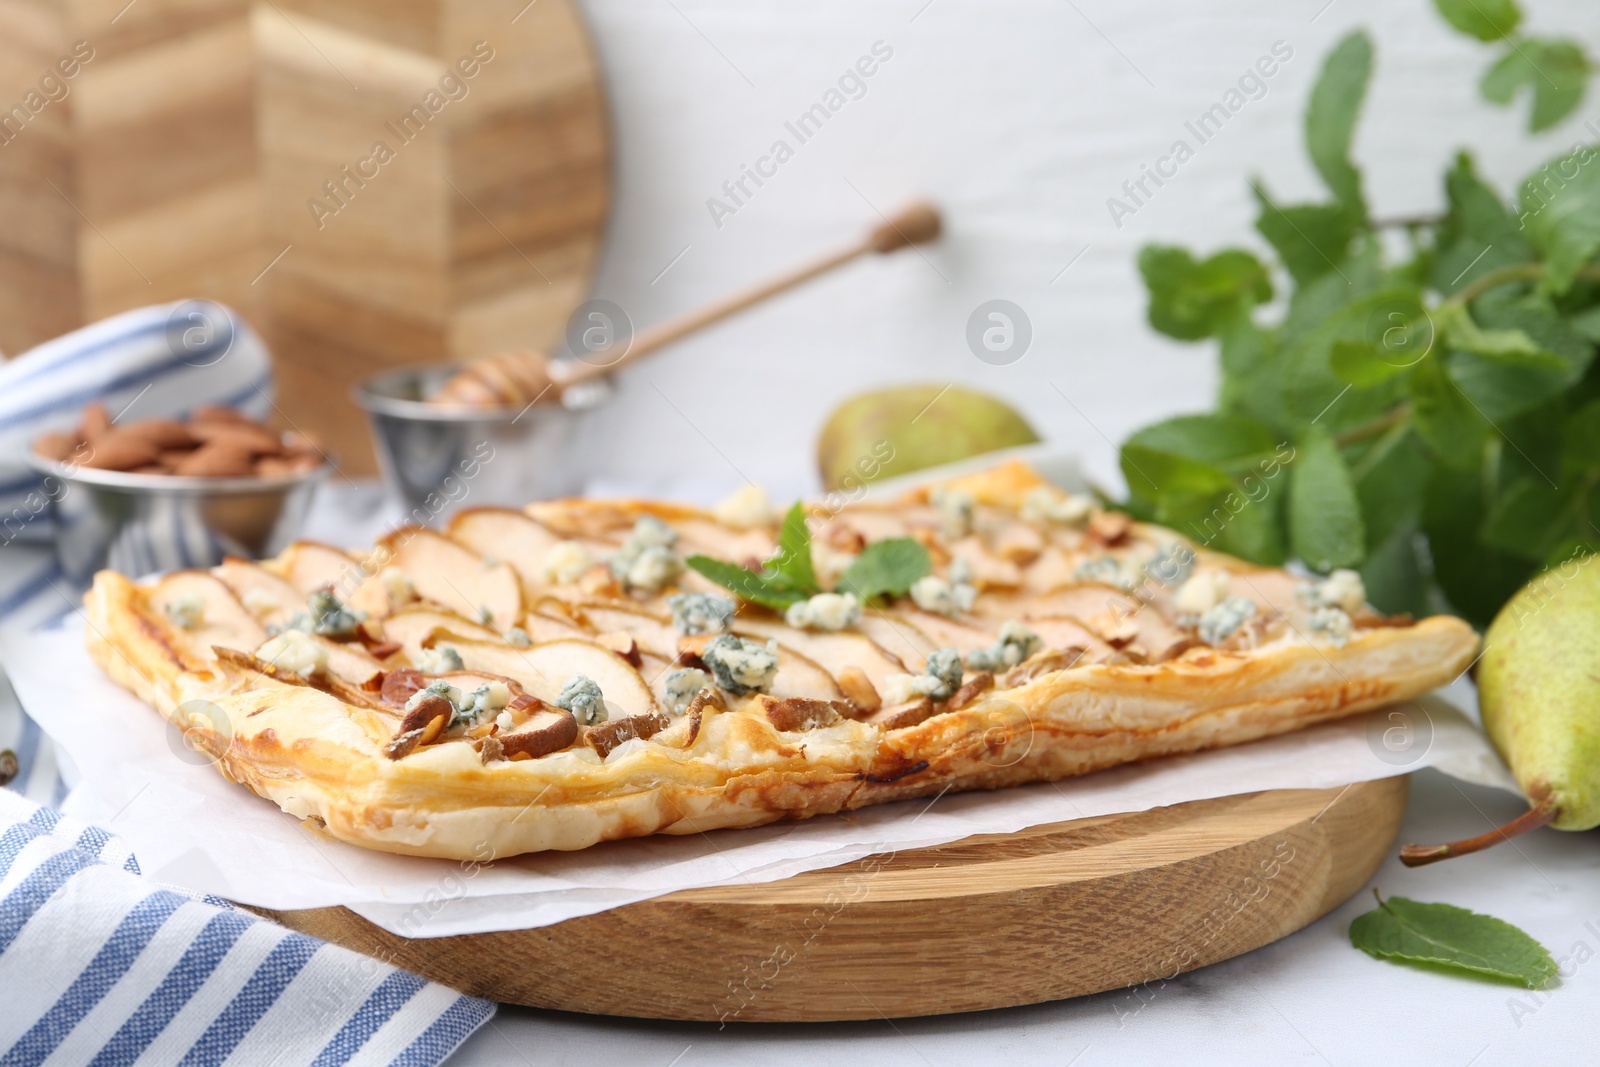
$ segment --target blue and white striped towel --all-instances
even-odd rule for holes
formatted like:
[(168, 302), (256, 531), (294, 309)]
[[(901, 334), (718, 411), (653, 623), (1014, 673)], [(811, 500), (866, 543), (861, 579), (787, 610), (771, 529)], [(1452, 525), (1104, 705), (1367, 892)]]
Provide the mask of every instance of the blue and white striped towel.
[(493, 1014), (494, 1006), (369, 958), (294, 932), (226, 904), (147, 881), (127, 846), (114, 836), (0, 788), (0, 1050), (0, 1067), (46, 1064), (318, 1065), (353, 1064), (437, 1065)]
[(23, 462), (32, 440), (44, 431), (73, 429), (84, 406), (97, 399), (115, 415), (125, 411), (128, 418), (180, 417), (203, 404), (225, 404), (262, 419), (271, 411), (273, 388), (269, 353), (261, 339), (231, 310), (214, 302), (189, 300), (124, 312), (54, 339), (0, 364), (0, 542), (48, 539), (48, 521), (30, 522), (45, 510), (40, 477)]

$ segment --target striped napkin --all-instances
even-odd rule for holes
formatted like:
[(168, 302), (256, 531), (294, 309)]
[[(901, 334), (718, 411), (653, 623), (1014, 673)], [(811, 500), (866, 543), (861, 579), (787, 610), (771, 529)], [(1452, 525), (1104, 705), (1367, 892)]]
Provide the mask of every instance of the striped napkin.
[(372, 959), (282, 928), (219, 901), (140, 878), (137, 860), (119, 838), (0, 788), (0, 1050), (0, 1066), (48, 1064), (316, 1065), (357, 1064), (437, 1065), (493, 1015), (494, 1006)]

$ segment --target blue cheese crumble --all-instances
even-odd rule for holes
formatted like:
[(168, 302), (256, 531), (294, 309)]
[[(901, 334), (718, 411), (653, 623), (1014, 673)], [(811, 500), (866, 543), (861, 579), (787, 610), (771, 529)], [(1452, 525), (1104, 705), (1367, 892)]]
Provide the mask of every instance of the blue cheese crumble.
[[(925, 611), (953, 617), (972, 608), (977, 596), (977, 588), (966, 582), (950, 580), (934, 575), (927, 575), (914, 582), (910, 589), (910, 595), (918, 607)], [(957, 571), (953, 565), (951, 571), (953, 576)]]
[(354, 635), (361, 622), (366, 619), (366, 613), (348, 609), (331, 590), (317, 590), (308, 597), (308, 607), (313, 633), (334, 638), (346, 638)]
[(1007, 621), (1003, 625), (994, 643), (987, 649), (975, 650), (967, 655), (966, 664), (969, 669), (976, 671), (997, 671), (1011, 668), (1019, 664), (1043, 647), (1043, 640), (1035, 633), (1015, 621)]
[(163, 612), (170, 621), (181, 628), (187, 630), (197, 629), (204, 621), (205, 600), (197, 594), (187, 594), (175, 598), (165, 604)]
[(675, 580), (684, 572), (684, 563), (671, 551), (679, 536), (671, 527), (653, 516), (643, 515), (637, 519), (632, 533), (609, 563), (609, 568), (613, 576), (626, 587), (654, 593)]
[(526, 648), (532, 645), (532, 638), (522, 626), (513, 626), (505, 635), (506, 641), (515, 647)]
[(701, 658), (710, 669), (720, 687), (736, 695), (742, 695), (755, 691), (764, 691), (770, 688), (778, 670), (777, 642), (771, 639), (765, 644), (723, 633), (709, 642), (701, 653)]
[(1309, 624), (1311, 629), (1325, 637), (1336, 647), (1343, 647), (1349, 640), (1353, 632), (1353, 624), (1349, 614), (1340, 608), (1328, 606), (1317, 606), (1310, 611)]
[(409, 698), (404, 707), (407, 712), (412, 711), (426, 699), (432, 696), (444, 697), (454, 708), (459, 709), (463, 698), (459, 689), (445, 680), (435, 680), (416, 692)]
[(1191, 547), (1180, 542), (1167, 542), (1144, 566), (1145, 573), (1163, 586), (1181, 586), (1187, 581), (1194, 569), (1196, 561), (1196, 553)]
[(855, 594), (822, 593), (790, 605), (785, 611), (785, 623), (793, 628), (828, 631), (840, 631), (859, 622), (862, 616), (861, 604)]
[(1096, 502), (1089, 496), (1062, 492), (1050, 486), (1036, 486), (1025, 497), (1019, 514), (1026, 521), (1044, 524), (1057, 524), (1071, 526), (1082, 526), (1089, 520)]
[(1312, 607), (1322, 606), (1339, 608), (1347, 614), (1355, 614), (1365, 605), (1366, 593), (1362, 579), (1357, 572), (1347, 569), (1336, 569), (1320, 582), (1302, 585), (1296, 590), (1298, 598)]
[(581, 725), (593, 725), (607, 721), (608, 715), (600, 686), (587, 676), (580, 674), (567, 679), (561, 692), (554, 702), (557, 706), (572, 713)]
[(541, 567), (545, 581), (552, 584), (565, 584), (576, 582), (592, 564), (593, 560), (584, 546), (577, 541), (565, 540), (553, 545), (542, 561)]
[(1219, 645), (1257, 614), (1257, 605), (1252, 601), (1243, 597), (1231, 596), (1221, 601), (1200, 616), (1198, 623), (1198, 632), (1200, 639), (1211, 645)]
[(1073, 577), (1076, 581), (1101, 583), (1125, 590), (1131, 589), (1136, 583), (1130, 581), (1121, 562), (1110, 555), (1102, 555), (1085, 560), (1075, 568)]
[(696, 668), (681, 668), (669, 672), (665, 677), (663, 686), (665, 703), (669, 711), (675, 714), (682, 712), (700, 690), (707, 688), (712, 684), (712, 678), (707, 672)]
[(309, 678), (322, 672), (327, 668), (328, 651), (311, 636), (297, 629), (288, 629), (274, 636), (257, 649), (255, 656), (281, 670)]
[(421, 649), (415, 661), (416, 669), (425, 674), (441, 674), (464, 670), (464, 662), (458, 651), (450, 645), (440, 645), (433, 648)]
[(937, 701), (948, 700), (961, 685), (964, 672), (960, 654), (956, 648), (944, 648), (930, 653), (925, 661), (923, 674), (892, 674), (884, 677), (884, 701), (891, 705), (909, 703), (925, 696)]
[(975, 511), (975, 502), (971, 493), (964, 490), (939, 488), (932, 491), (929, 500), (939, 512), (941, 523), (941, 534), (948, 541), (958, 540), (972, 534)]
[(687, 636), (720, 632), (727, 629), (735, 612), (735, 602), (727, 598), (711, 594), (693, 592), (668, 596), (668, 603), (672, 616), (674, 626), (679, 633)]

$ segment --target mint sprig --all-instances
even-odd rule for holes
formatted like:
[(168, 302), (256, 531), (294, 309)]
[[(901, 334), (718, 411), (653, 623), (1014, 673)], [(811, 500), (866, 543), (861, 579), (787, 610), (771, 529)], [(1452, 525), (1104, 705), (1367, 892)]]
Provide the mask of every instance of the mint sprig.
[[(1372, 218), (1351, 149), (1375, 61), (1372, 41), (1357, 31), (1326, 56), (1304, 120), (1307, 151), (1327, 191), (1320, 203), (1280, 204), (1256, 180), (1257, 230), (1273, 251), (1268, 258), (1235, 246), (1208, 255), (1170, 246), (1146, 246), (1139, 258), (1153, 329), (1178, 339), (1215, 341), (1223, 373), (1215, 412), (1176, 417), (1136, 431), (1120, 451), (1130, 514), (1173, 527), (1208, 547), (1274, 566), (1296, 556), (1316, 571), (1352, 565), (1360, 570), (1373, 603), (1390, 612), (1432, 613), (1442, 602), (1481, 626), (1542, 566), (1600, 549), (1600, 369), (1600, 146), (1576, 146), (1523, 180), (1510, 203), (1481, 178), (1465, 152), (1445, 164), (1442, 215), (1388, 220)], [(1531, 65), (1508, 84), (1533, 87), (1535, 129), (1569, 114), (1595, 66), (1569, 43), (1520, 38), (1521, 11), (1514, 0), (1435, 0), (1452, 25)]]
[[(703, 555), (690, 556), (685, 562), (693, 570), (750, 602), (779, 611), (822, 591), (812, 561), (809, 530), (803, 505), (797, 501), (788, 512), (780, 531), (778, 549), (760, 571)], [(924, 546), (910, 538), (891, 538), (868, 545), (842, 573), (835, 591), (854, 593), (863, 604), (883, 596), (904, 596), (915, 581), (931, 572), (931, 560)]]

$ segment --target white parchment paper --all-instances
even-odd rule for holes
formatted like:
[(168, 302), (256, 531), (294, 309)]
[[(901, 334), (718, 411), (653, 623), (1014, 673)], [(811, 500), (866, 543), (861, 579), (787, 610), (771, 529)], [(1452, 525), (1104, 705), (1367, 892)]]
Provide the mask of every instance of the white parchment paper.
[[(770, 881), (883, 853), (1061, 821), (1275, 788), (1333, 788), (1433, 766), (1462, 779), (1517, 791), (1507, 772), (1472, 722), (1455, 706), (1436, 696), (1257, 743), (1117, 768), (1077, 779), (984, 793), (946, 795), (763, 827), (612, 842), (574, 853), (545, 853), (482, 864), (394, 856), (335, 842), (305, 829), (273, 804), (226, 780), (153, 710), (106, 678), (84, 652), (81, 615), (47, 631), (0, 634), (0, 658), (25, 708), (70, 757), (83, 779), (66, 802), (69, 810), (127, 837), (148, 876), (274, 910), (346, 905), (384, 928), (415, 938), (536, 927), (696, 886)], [(1457, 684), (1470, 706), (1471, 688)]]

